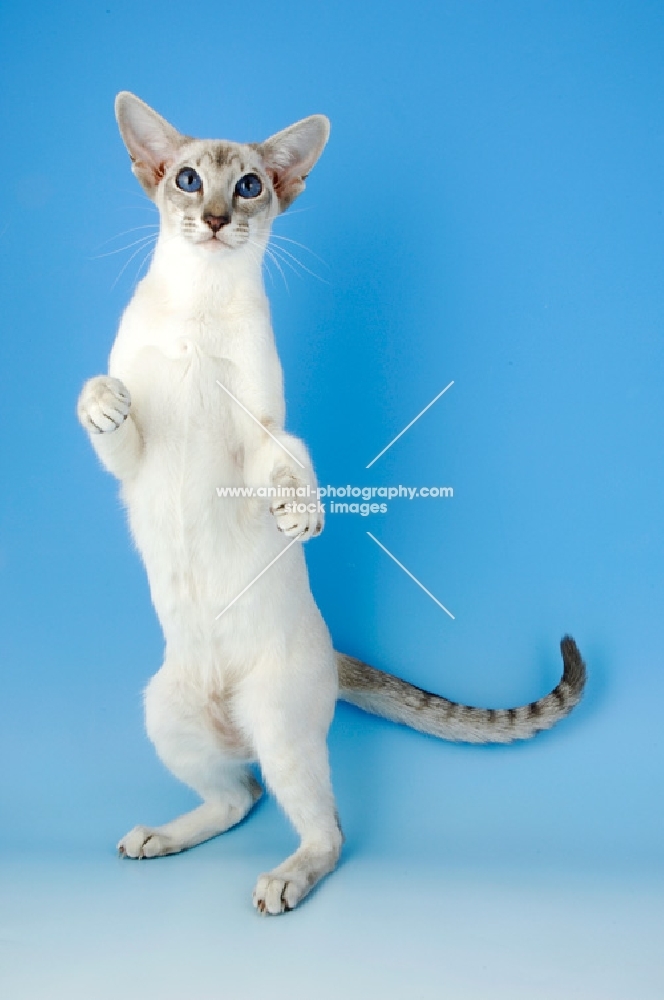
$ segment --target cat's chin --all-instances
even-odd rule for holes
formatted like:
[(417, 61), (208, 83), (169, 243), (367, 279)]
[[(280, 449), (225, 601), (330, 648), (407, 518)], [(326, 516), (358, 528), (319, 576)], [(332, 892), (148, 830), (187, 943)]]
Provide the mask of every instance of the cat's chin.
[(197, 246), (208, 252), (219, 252), (223, 250), (228, 250), (233, 249), (231, 245), (215, 237), (212, 237), (197, 243), (196, 246)]

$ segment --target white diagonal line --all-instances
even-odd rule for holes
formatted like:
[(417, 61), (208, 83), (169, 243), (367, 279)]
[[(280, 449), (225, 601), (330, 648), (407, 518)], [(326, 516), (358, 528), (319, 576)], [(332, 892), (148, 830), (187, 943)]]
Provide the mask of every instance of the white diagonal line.
[(401, 432), (364, 468), (369, 469), (402, 435), (406, 433), (421, 416), (454, 384), (454, 379), (407, 425)]
[(300, 538), (303, 532), (299, 532), (297, 536), (283, 549), (278, 554), (224, 609), (215, 617), (215, 621), (217, 620), (253, 586), (264, 573), (266, 573)]
[(219, 380), (215, 380), (218, 385), (235, 401), (248, 416), (272, 438), (279, 447), (295, 461), (300, 468), (304, 469), (305, 467), (260, 421), (231, 393), (229, 389), (222, 384)]
[(447, 614), (454, 620), (455, 616), (408, 570), (408, 569), (371, 533), (367, 531), (368, 535), (405, 573)]

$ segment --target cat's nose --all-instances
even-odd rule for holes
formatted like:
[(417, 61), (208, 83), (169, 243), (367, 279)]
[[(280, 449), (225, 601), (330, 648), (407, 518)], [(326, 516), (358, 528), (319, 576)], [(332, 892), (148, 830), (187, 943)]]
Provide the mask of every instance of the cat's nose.
[(203, 216), (203, 220), (215, 235), (223, 227), (229, 224), (231, 220), (231, 217), (229, 213), (222, 215), (214, 215), (207, 213)]

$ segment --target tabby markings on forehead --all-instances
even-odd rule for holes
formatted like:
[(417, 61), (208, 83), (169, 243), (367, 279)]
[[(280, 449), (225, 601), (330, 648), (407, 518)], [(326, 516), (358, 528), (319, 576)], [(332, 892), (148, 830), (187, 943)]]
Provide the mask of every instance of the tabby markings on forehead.
[(219, 168), (232, 165), (233, 161), (237, 161), (240, 170), (244, 171), (245, 168), (243, 160), (238, 150), (228, 145), (220, 145), (211, 149), (207, 149), (200, 153), (195, 162), (197, 166), (201, 165), (203, 160), (208, 159), (212, 165), (216, 165)]

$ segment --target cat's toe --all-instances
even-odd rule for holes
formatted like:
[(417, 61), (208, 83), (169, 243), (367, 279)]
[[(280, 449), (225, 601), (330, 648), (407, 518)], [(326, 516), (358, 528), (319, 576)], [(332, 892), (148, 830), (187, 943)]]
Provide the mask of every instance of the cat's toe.
[(136, 859), (156, 857), (177, 852), (178, 848), (170, 839), (152, 828), (137, 826), (126, 835), (117, 845), (118, 852), (121, 856)]
[(168, 838), (155, 833), (146, 840), (143, 846), (143, 858), (149, 858), (163, 856), (177, 852), (180, 849)]
[(269, 874), (259, 876), (253, 895), (253, 905), (260, 913), (268, 915), (276, 915), (287, 912), (296, 906), (305, 893), (304, 887), (299, 885), (295, 879), (287, 879)]
[(277, 527), (280, 531), (289, 537), (295, 537), (301, 534), (303, 542), (321, 533), (323, 526), (323, 513), (317, 509), (319, 505), (314, 503), (304, 504), (283, 503), (271, 509), (276, 521)]
[(88, 381), (84, 386), (79, 399), (77, 410), (80, 422), (90, 433), (97, 434), (109, 433), (117, 429), (127, 417), (131, 406), (131, 398), (128, 390), (120, 380), (109, 376), (98, 376)]
[(127, 834), (120, 841), (117, 846), (118, 853), (122, 856), (134, 859), (139, 859), (144, 856), (143, 849), (146, 842), (151, 836), (153, 831), (143, 826), (136, 826)]

